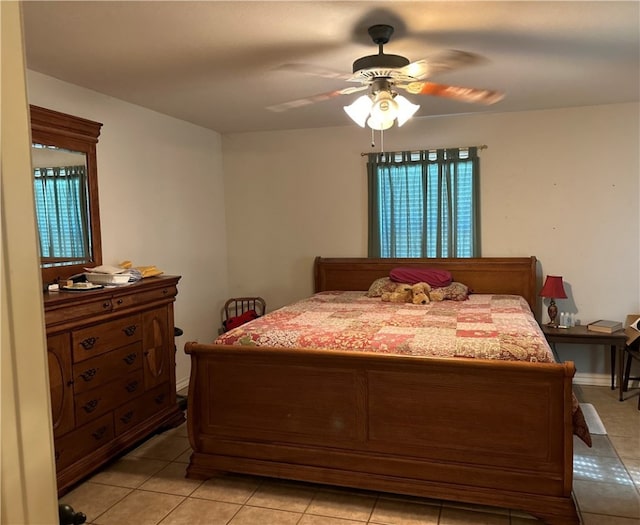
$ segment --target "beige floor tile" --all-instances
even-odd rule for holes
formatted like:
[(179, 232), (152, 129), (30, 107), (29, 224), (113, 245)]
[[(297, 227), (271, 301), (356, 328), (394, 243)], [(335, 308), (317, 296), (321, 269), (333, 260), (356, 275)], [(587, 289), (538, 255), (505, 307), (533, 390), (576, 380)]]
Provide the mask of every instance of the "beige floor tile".
[(632, 485), (633, 482), (625, 466), (620, 459), (616, 457), (596, 456), (590, 456), (574, 454), (573, 469), (573, 474), (574, 480), (580, 479), (581, 480), (594, 481)]
[(164, 433), (153, 437), (131, 452), (126, 456), (141, 457), (171, 461), (182, 455), (185, 451), (190, 450), (190, 444), (187, 437), (181, 436), (177, 436)]
[(88, 482), (87, 481), (60, 499), (60, 503), (68, 504), (73, 508), (75, 512), (81, 512), (85, 514), (87, 518), (87, 522), (90, 523), (98, 516), (103, 513), (130, 493), (133, 489)]
[(185, 499), (178, 496), (136, 490), (132, 492), (123, 499), (93, 521), (98, 525), (134, 524), (137, 525), (156, 525)]
[(478, 512), (470, 510), (456, 508), (443, 506), (440, 518), (439, 525), (509, 525), (510, 521), (510, 517), (506, 515), (491, 513)]
[(640, 438), (636, 437), (632, 437), (610, 436), (611, 443), (620, 457), (626, 459), (640, 459)]
[(460, 502), (448, 501), (443, 501), (443, 507), (447, 507), (459, 509), (463, 509), (481, 513), (494, 514), (509, 515), (511, 510), (503, 508), (478, 504)]
[(269, 509), (261, 508), (257, 507), (243, 506), (240, 510), (229, 523), (229, 525), (297, 525), (301, 517), (300, 513), (289, 512), (281, 510)]
[(174, 509), (167, 517), (162, 520), (161, 525), (226, 525), (239, 510), (241, 506), (236, 504), (193, 498), (188, 498)]
[(579, 502), (581, 512), (588, 513), (601, 514), (640, 519), (640, 497), (635, 487), (631, 486), (609, 483), (605, 483), (577, 480), (574, 483), (574, 492)]
[(184, 452), (172, 461), (189, 464), (192, 451), (191, 447)]
[(137, 488), (153, 475), (168, 465), (169, 462), (145, 458), (125, 456), (110, 466), (94, 475), (91, 479), (92, 482), (131, 488)]
[(307, 509), (306, 514), (347, 519), (366, 522), (369, 518), (376, 502), (376, 497), (347, 491), (319, 491), (315, 496)]
[(626, 413), (619, 415), (613, 415), (607, 416), (605, 413), (601, 418), (609, 436), (635, 437), (640, 439), (640, 417), (631, 417)]
[(185, 478), (186, 465), (183, 463), (169, 463), (169, 464), (141, 485), (139, 489), (183, 496), (189, 496), (204, 482), (200, 480), (194, 480)]
[(623, 462), (630, 476), (636, 485), (640, 488), (640, 460), (632, 460), (628, 459)]
[(334, 518), (330, 517), (304, 514), (300, 520), (297, 525), (363, 525), (364, 523), (368, 523), (372, 525), (378, 525), (371, 522), (357, 521), (339, 518)]
[(259, 486), (261, 482), (256, 478), (240, 476), (233, 476), (229, 475), (216, 477), (206, 481), (200, 485), (192, 495), (193, 497), (239, 504), (245, 504)]
[(440, 513), (441, 505), (432, 505), (415, 503), (398, 499), (379, 498), (374, 508), (370, 519), (370, 523), (389, 525), (437, 525)]
[(640, 523), (639, 519), (627, 518), (595, 514), (583, 513), (582, 516), (583, 520), (582, 525), (637, 525)]
[(289, 483), (273, 481), (264, 481), (246, 503), (251, 506), (292, 511), (293, 512), (304, 512), (307, 508), (312, 500), (317, 490), (300, 484)]

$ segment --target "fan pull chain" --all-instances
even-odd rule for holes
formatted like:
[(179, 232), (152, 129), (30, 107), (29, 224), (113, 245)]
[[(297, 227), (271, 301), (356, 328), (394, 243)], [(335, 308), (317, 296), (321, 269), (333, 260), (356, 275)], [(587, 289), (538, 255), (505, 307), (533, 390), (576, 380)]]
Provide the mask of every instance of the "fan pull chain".
[[(384, 155), (384, 130), (380, 130), (380, 142), (381, 146), (380, 153)], [(375, 148), (376, 144), (375, 143), (375, 131), (372, 127), (371, 130), (371, 148)]]

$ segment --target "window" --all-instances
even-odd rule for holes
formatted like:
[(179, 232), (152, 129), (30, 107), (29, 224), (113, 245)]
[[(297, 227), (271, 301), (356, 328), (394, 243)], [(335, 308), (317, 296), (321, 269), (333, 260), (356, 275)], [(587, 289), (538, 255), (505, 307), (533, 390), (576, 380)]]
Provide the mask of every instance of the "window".
[(478, 201), (479, 185), (479, 160), (476, 147), (467, 148), (369, 154), (367, 167), (369, 191), (369, 257), (475, 257), (479, 255), (479, 205)]

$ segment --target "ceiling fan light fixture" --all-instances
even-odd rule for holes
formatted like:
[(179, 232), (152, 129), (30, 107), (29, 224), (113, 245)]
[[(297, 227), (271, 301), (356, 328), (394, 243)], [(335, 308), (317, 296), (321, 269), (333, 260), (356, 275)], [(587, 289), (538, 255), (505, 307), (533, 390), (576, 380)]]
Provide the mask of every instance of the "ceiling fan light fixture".
[(395, 101), (398, 105), (397, 120), (397, 125), (400, 127), (413, 116), (420, 107), (419, 105), (414, 104), (404, 97), (400, 95), (395, 96)]
[(398, 114), (398, 105), (390, 91), (380, 91), (375, 96), (371, 110), (371, 115), (375, 120), (382, 121), (389, 120), (393, 122)]
[(342, 108), (355, 123), (364, 128), (371, 111), (373, 103), (369, 95), (363, 95), (358, 98), (351, 104)]
[(366, 123), (371, 129), (379, 131), (383, 131), (388, 129), (393, 126), (394, 120), (386, 118), (382, 119), (378, 119), (373, 116), (371, 116)]

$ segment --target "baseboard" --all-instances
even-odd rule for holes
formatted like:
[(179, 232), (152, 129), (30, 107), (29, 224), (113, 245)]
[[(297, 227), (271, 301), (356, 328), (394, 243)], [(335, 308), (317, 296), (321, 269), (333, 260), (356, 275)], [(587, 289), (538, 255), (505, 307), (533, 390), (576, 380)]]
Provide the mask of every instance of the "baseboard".
[(180, 392), (182, 390), (189, 387), (189, 378), (185, 378), (181, 380), (176, 382), (176, 392)]
[(578, 385), (599, 386), (611, 386), (611, 376), (607, 374), (599, 374), (581, 373), (577, 372), (573, 379), (573, 383)]

